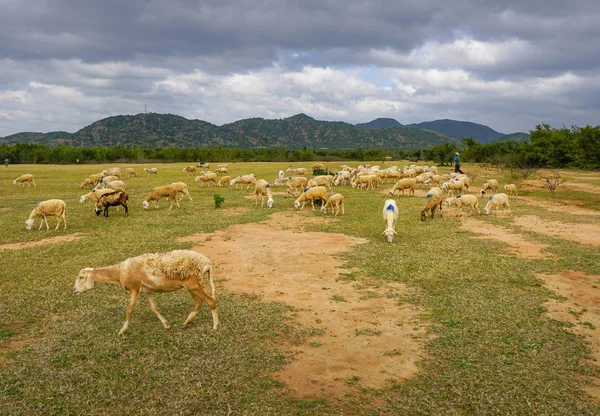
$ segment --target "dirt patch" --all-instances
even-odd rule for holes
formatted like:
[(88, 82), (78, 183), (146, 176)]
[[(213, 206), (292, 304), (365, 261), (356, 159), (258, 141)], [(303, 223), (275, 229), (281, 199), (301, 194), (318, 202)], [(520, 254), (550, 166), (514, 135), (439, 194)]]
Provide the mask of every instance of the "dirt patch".
[(32, 338), (26, 338), (24, 339), (10, 339), (7, 341), (0, 343), (0, 365), (4, 365), (7, 359), (7, 355), (20, 351), (24, 348), (36, 339)]
[(526, 204), (535, 206), (547, 209), (551, 211), (562, 213), (566, 213), (570, 214), (577, 215), (600, 216), (600, 211), (592, 209), (588, 209), (580, 205), (584, 204), (580, 201), (568, 201), (562, 200), (559, 202), (551, 201), (547, 201), (537, 200), (529, 198), (519, 198), (527, 203)]
[(529, 215), (529, 216), (516, 217), (514, 221), (518, 225), (528, 230), (558, 238), (574, 241), (583, 244), (587, 244), (595, 246), (600, 246), (600, 226), (592, 224), (574, 224), (543, 220), (536, 216)]
[[(565, 181), (556, 189), (559, 191), (573, 191), (586, 192), (591, 193), (600, 194), (600, 186), (594, 184), (569, 182)], [(538, 190), (547, 189), (543, 184), (541, 180), (524, 180), (519, 183), (519, 188), (525, 190), (537, 191)]]
[(52, 244), (64, 243), (69, 242), (76, 241), (88, 235), (84, 233), (74, 233), (70, 234), (52, 237), (46, 238), (41, 240), (25, 242), (5, 244), (0, 246), (0, 250), (16, 250), (34, 247)]
[(521, 235), (510, 232), (503, 228), (469, 216), (461, 225), (462, 229), (479, 234), (483, 234), (483, 236), (478, 236), (472, 237), (478, 239), (491, 239), (503, 242), (509, 245), (508, 251), (515, 254), (520, 257), (538, 259), (553, 258), (551, 254), (542, 251), (549, 246), (537, 242), (525, 240)]
[(15, 210), (13, 209), (15, 208), (3, 207), (1, 209), (0, 207), (0, 212), (3, 212)]
[(354, 388), (379, 388), (408, 379), (418, 373), (417, 363), (421, 356), (421, 346), (425, 339), (425, 326), (418, 321), (419, 311), (409, 305), (398, 306), (397, 297), (406, 289), (400, 284), (391, 284), (375, 288), (356, 288), (350, 281), (336, 280), (344, 270), (340, 268), (340, 261), (336, 256), (354, 245), (366, 243), (366, 240), (339, 234), (312, 232), (303, 232), (300, 227), (308, 221), (322, 223), (330, 218), (312, 218), (296, 213), (281, 212), (273, 214), (268, 222), (232, 226), (209, 235), (195, 235), (200, 243), (195, 249), (210, 257), (215, 266), (220, 284), (226, 292), (258, 294), (265, 301), (285, 302), (296, 308), (293, 313), (294, 321), (315, 334), (300, 346), (280, 346), (293, 354), (294, 360), (275, 376), (289, 385), (292, 396), (340, 397)]
[[(570, 331), (584, 337), (590, 344), (593, 359), (596, 365), (600, 364), (600, 276), (590, 275), (581, 272), (568, 271), (557, 274), (549, 275), (537, 275), (544, 283), (547, 288), (567, 298), (565, 301), (553, 299), (544, 304), (547, 310), (547, 314), (550, 318), (571, 323)], [(600, 400), (600, 380), (592, 378), (592, 385), (584, 389), (594, 397)]]
[(237, 216), (245, 213), (250, 211), (252, 209), (249, 207), (235, 207), (231, 208), (224, 208), (226, 209), (220, 208), (219, 211), (220, 213), (226, 216)]

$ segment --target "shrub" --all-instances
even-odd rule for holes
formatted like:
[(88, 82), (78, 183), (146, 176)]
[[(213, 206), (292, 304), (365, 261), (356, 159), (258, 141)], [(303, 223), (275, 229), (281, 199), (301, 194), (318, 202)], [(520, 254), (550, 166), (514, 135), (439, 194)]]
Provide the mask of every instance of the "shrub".
[(215, 203), (215, 208), (217, 208), (221, 207), (221, 205), (225, 200), (225, 198), (219, 194), (218, 193), (214, 193), (213, 195)]

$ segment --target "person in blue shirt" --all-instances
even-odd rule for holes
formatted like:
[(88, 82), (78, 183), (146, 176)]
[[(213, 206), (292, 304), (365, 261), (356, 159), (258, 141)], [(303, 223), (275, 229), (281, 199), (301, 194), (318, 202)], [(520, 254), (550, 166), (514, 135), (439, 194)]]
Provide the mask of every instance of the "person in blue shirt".
[(459, 154), (460, 153), (456, 152), (454, 157), (455, 169), (455, 173), (459, 173), (464, 174), (464, 173), (460, 168), (460, 159)]

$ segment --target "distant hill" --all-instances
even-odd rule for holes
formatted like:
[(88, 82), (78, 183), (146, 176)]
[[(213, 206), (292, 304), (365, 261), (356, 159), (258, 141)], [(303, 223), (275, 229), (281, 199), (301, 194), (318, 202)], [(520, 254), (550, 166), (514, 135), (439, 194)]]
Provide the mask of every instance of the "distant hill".
[(388, 127), (403, 126), (397, 120), (389, 118), (378, 118), (367, 123), (359, 123), (355, 125), (360, 128), (367, 129), (384, 128)]
[(515, 132), (517, 133), (513, 133), (502, 136), (494, 141), (497, 141), (495, 142), (514, 141), (520, 143), (529, 142), (531, 136), (527, 133), (521, 132)]
[(409, 124), (408, 126), (423, 129), (435, 131), (459, 140), (463, 137), (471, 137), (477, 141), (486, 144), (498, 139), (505, 135), (494, 130), (487, 126), (470, 122), (444, 119), (442, 120), (438, 120), (426, 122)]
[(135, 115), (121, 115), (102, 119), (74, 133), (59, 132), (47, 133), (22, 133), (0, 138), (0, 144), (4, 143), (11, 144), (20, 142), (41, 143), (50, 146), (62, 145), (83, 146), (137, 146), (153, 148), (160, 147), (208, 147), (277, 148), (297, 149), (306, 147), (334, 149), (347, 148), (381, 148), (393, 150), (418, 150), (457, 140), (440, 133), (404, 126), (399, 126), (368, 130), (343, 122), (318, 121), (304, 114), (299, 114), (288, 118), (272, 120), (257, 118), (246, 119), (219, 126), (200, 120), (190, 120), (179, 116), (168, 114), (143, 113)]

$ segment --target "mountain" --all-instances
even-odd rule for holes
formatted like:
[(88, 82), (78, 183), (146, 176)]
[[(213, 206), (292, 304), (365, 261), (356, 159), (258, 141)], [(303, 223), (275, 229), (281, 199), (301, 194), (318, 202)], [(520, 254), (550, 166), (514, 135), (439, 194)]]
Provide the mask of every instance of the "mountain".
[(408, 126), (423, 129), (436, 131), (453, 138), (459, 140), (463, 137), (471, 137), (477, 141), (485, 144), (493, 141), (505, 135), (494, 130), (487, 126), (470, 122), (445, 119), (441, 120), (438, 120), (426, 122), (409, 124)]
[(370, 129), (390, 127), (401, 126), (403, 125), (396, 120), (389, 118), (378, 118), (367, 123), (359, 123), (355, 126), (365, 129)]
[(122, 115), (105, 118), (85, 127), (74, 133), (59, 132), (47, 133), (20, 133), (0, 139), (0, 144), (9, 144), (21, 142), (40, 143), (50, 146), (62, 145), (81, 146), (136, 146), (153, 148), (160, 147), (209, 147), (276, 148), (297, 149), (306, 147), (335, 149), (346, 148), (380, 148), (398, 150), (415, 150), (427, 148), (456, 140), (441, 133), (399, 125), (394, 127), (390, 127), (368, 130), (343, 122), (318, 121), (304, 114), (299, 114), (288, 118), (272, 120), (259, 118), (250, 118), (219, 126), (200, 120), (192, 120), (170, 114), (143, 113), (135, 115)]

